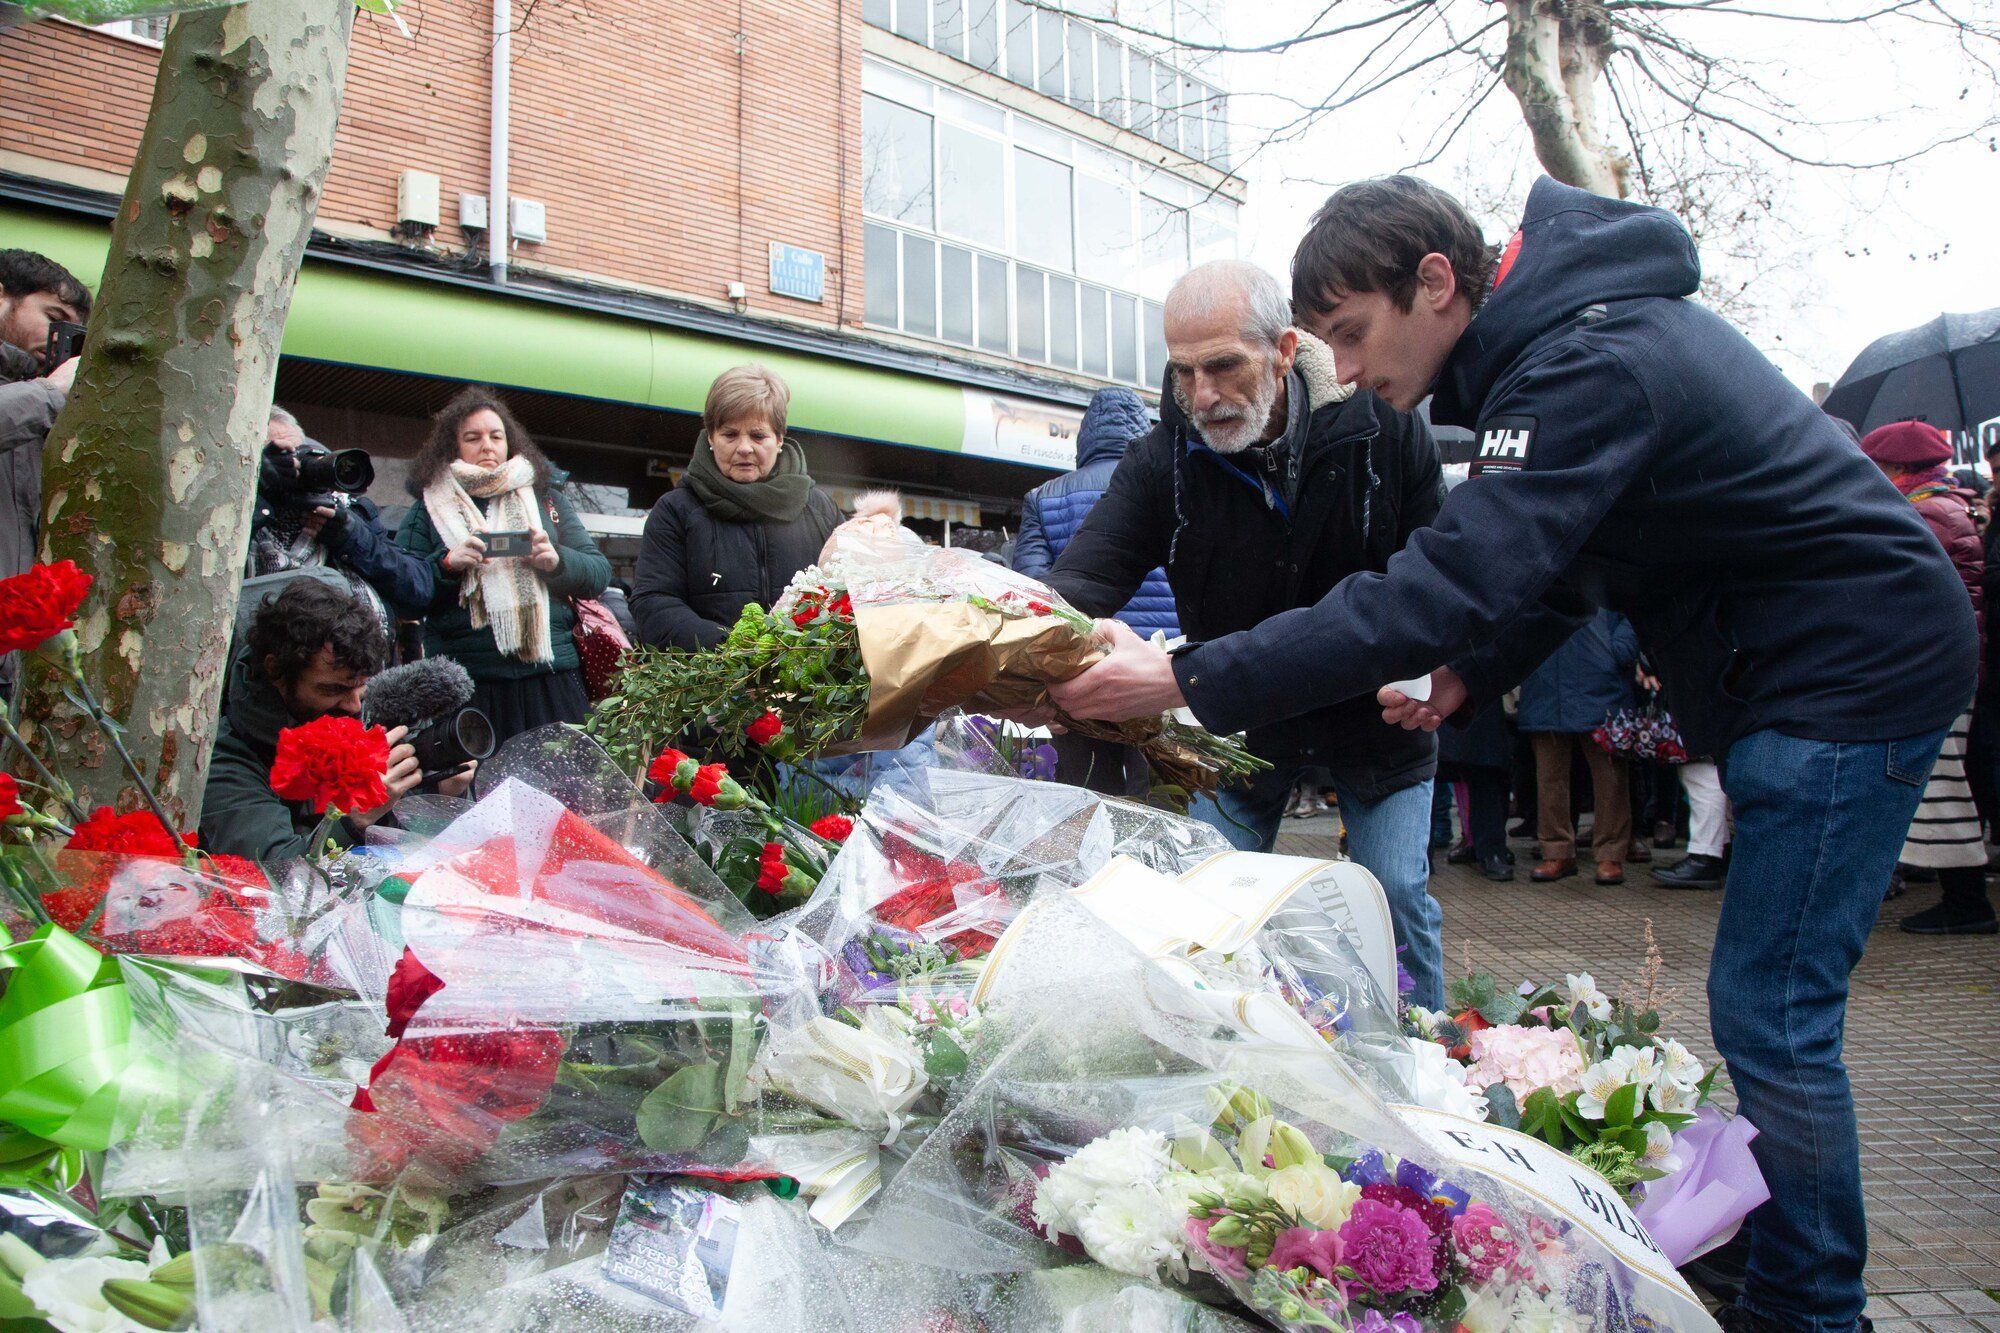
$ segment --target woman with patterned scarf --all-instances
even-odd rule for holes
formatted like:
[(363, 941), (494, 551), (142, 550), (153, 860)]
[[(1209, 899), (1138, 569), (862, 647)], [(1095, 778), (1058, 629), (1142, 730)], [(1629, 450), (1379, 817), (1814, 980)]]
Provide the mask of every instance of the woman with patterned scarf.
[[(1966, 777), (1965, 754), (1971, 715), (1970, 703), (1978, 681), (1965, 681), (1966, 711), (1955, 721), (1931, 773), (1900, 859), (1903, 864), (1937, 869), (1942, 895), (1940, 904), (1902, 919), (1901, 929), (1916, 934), (1991, 934), (2000, 928), (1985, 888), (1987, 856), (1978, 815)], [(1983, 602), (1984, 550), (1969, 507), (1974, 496), (1956, 485), (1949, 472), (1954, 449), (1941, 431), (1921, 421), (1901, 421), (1877, 428), (1860, 441), (1862, 448), (1918, 510), (1959, 571), (1984, 635)], [(1918, 608), (1898, 608), (1897, 614), (1921, 614)]]
[[(606, 587), (611, 569), (560, 487), (567, 476), (552, 466), (500, 398), (489, 388), (467, 387), (435, 417), (431, 435), (413, 463), (409, 486), (416, 499), (397, 536), (399, 546), (437, 565), (437, 588), (425, 629), (426, 655), (451, 657), (465, 667), (475, 683), (474, 705), (492, 719), (498, 741), (551, 722), (583, 722), (590, 709), (573, 634), (573, 599), (596, 597)], [(527, 532), (528, 551), (507, 557), (487, 554), (487, 534)]]

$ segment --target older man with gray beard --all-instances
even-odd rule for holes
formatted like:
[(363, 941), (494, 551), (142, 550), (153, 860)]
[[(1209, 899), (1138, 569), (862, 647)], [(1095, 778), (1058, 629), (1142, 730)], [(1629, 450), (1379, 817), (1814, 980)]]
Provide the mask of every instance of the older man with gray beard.
[[(1182, 627), (1191, 644), (1249, 628), (1282, 611), (1311, 605), (1351, 573), (1383, 570), (1412, 532), (1430, 524), (1444, 496), (1438, 451), (1423, 422), (1339, 381), (1329, 349), (1291, 325), (1288, 298), (1274, 277), (1247, 263), (1220, 260), (1189, 272), (1170, 291), (1163, 316), (1169, 357), (1159, 426), (1130, 446), (1101, 498), (1047, 579), (1069, 602), (1092, 615), (1109, 616), (1127, 602), (1150, 569), (1165, 567)], [(1417, 1005), (1442, 1006), (1441, 911), (1428, 892), (1428, 841), (1435, 746), (1429, 735), (1388, 725), (1370, 693), (1249, 733), (1250, 749), (1275, 767), (1248, 785), (1220, 793), (1210, 815), (1224, 836), (1245, 849), (1270, 851), (1289, 792), (1308, 766), (1330, 771), (1352, 857), (1383, 882)]]

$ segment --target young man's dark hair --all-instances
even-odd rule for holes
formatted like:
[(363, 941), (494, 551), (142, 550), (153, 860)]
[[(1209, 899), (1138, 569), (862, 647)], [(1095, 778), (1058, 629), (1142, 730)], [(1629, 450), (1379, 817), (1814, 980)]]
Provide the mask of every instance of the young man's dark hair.
[(11, 297), (22, 297), (43, 292), (50, 293), (87, 318), (91, 305), (91, 294), (78, 279), (61, 265), (44, 255), (24, 249), (0, 249), (0, 291)]
[(365, 602), (325, 581), (310, 577), (296, 579), (257, 610), (245, 638), (250, 662), (261, 665), (274, 685), (295, 681), (325, 648), (331, 652), (333, 664), (365, 676), (380, 672), (388, 658), (389, 645), (379, 618)]
[(1324, 314), (1332, 297), (1359, 292), (1385, 292), (1402, 312), (1410, 310), (1418, 285), (1417, 266), (1426, 254), (1439, 253), (1450, 261), (1459, 289), (1477, 310), (1491, 284), (1496, 264), (1496, 251), (1486, 243), (1476, 222), (1454, 198), (1420, 179), (1401, 175), (1353, 183), (1338, 190), (1316, 212), (1292, 262), (1292, 301), (1296, 318)]

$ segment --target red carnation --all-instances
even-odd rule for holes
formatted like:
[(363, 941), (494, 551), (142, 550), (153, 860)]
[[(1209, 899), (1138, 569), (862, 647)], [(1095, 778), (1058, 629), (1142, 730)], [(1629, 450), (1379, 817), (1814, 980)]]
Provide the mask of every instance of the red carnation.
[(1039, 600), (1030, 600), (1027, 604), (1027, 609), (1031, 615), (1043, 616), (1052, 614), (1052, 608), (1050, 604)]
[(718, 762), (698, 767), (689, 786), (688, 795), (697, 803), (706, 806), (715, 806), (725, 793), (725, 784), (729, 787), (735, 786), (725, 765)]
[[(150, 810), (139, 810), (117, 815), (109, 805), (99, 807), (77, 825), (64, 850), (82, 852), (89, 851), (144, 856), (178, 857), (182, 846)], [(182, 840), (188, 847), (197, 845), (196, 834), (182, 834)]]
[(785, 849), (781, 843), (769, 842), (763, 845), (756, 887), (774, 896), (784, 892), (790, 869), (785, 860)]
[(831, 604), (830, 611), (838, 619), (849, 621), (854, 619), (854, 610), (850, 597), (846, 592), (842, 592)]
[(766, 747), (773, 743), (784, 732), (784, 723), (777, 712), (768, 710), (745, 727), (746, 734), (752, 742), (760, 747)]
[(388, 1020), (386, 1035), (399, 1039), (420, 1007), (445, 984), (406, 946), (394, 968), (388, 983), (385, 1004)]
[(17, 781), (12, 774), (0, 772), (0, 820), (7, 820), (26, 812), (19, 798), (19, 789)]
[(810, 824), (810, 830), (814, 835), (837, 844), (844, 843), (852, 834), (855, 825), (851, 818), (838, 814), (828, 814)]
[(366, 727), (355, 717), (329, 713), (301, 726), (280, 731), (270, 777), (273, 792), (284, 800), (306, 802), (319, 814), (331, 807), (347, 812), (373, 810), (389, 801), (385, 780), (390, 750), (384, 729)]
[(58, 634), (74, 627), (74, 614), (94, 581), (69, 559), (52, 564), (36, 564), (24, 573), (0, 581), (0, 653), (34, 648)]
[(675, 792), (684, 791), (692, 777), (692, 768), (683, 773), (683, 767), (692, 764), (690, 757), (677, 749), (667, 748), (661, 751), (648, 769), (647, 778), (661, 788), (661, 793), (654, 799), (661, 802)]
[(367, 1086), (357, 1090), (351, 1106), (357, 1111), (380, 1114), (349, 1119), (350, 1136), (369, 1166), (393, 1174), (414, 1156), (450, 1170), (462, 1170), (490, 1147), (506, 1125), (538, 1111), (553, 1088), (567, 1044), (559, 1032), (531, 1028), (400, 1039), (371, 1069)]

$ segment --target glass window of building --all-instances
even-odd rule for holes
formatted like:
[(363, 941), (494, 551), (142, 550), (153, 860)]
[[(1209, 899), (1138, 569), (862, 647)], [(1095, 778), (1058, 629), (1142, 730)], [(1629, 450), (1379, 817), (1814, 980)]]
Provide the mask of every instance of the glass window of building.
[(1123, 92), (1125, 64), (1122, 45), (1101, 33), (1096, 39), (1096, 81), (1099, 115), (1117, 125), (1127, 124), (1128, 114)]
[(978, 345), (982, 350), (1003, 355), (1009, 352), (1011, 332), (1008, 267), (1005, 261), (981, 254), (978, 258)]
[(936, 51), (962, 61), (968, 59), (965, 44), (965, 0), (935, 0), (932, 22), (933, 31), (932, 44)]
[(903, 328), (910, 333), (926, 337), (935, 336), (937, 329), (936, 302), (937, 295), (935, 242), (906, 233), (902, 236), (903, 258), (902, 293)]
[(1013, 154), (1015, 173), (1015, 253), (1024, 260), (1064, 270), (1074, 269), (1072, 168), (1038, 154), (1016, 147)]
[(894, 31), (899, 35), (927, 45), (930, 39), (929, 10), (929, 0), (895, 0), (896, 10)]
[(1071, 279), (1050, 275), (1047, 280), (1047, 294), (1049, 317), (1049, 361), (1058, 366), (1074, 370), (1078, 365), (1076, 285)]
[(900, 307), (898, 283), (900, 234), (892, 228), (871, 223), (864, 227), (865, 299), (865, 317), (868, 323), (891, 328), (898, 327)]
[(932, 117), (881, 97), (863, 95), (863, 192), (865, 210), (903, 223), (928, 228), (934, 226), (932, 146)]
[(893, 30), (893, 0), (863, 0), (863, 17), (865, 22), (872, 26), (885, 29)]
[(1046, 95), (1060, 99), (1065, 93), (1063, 16), (1057, 11), (1042, 9), (1036, 11), (1036, 89)]
[(1153, 137), (1164, 146), (1176, 149), (1181, 148), (1181, 129), (1176, 75), (1168, 66), (1156, 62), (1153, 66), (1155, 119)]
[(1133, 192), (1129, 186), (1085, 173), (1077, 179), (1078, 253), (1077, 271), (1083, 275), (1114, 284), (1128, 281), (1134, 250)]
[(975, 306), (973, 283), (973, 257), (970, 251), (955, 246), (945, 245), (940, 248), (940, 336), (946, 341), (970, 345), (974, 340)]
[(1139, 249), (1140, 269), (1138, 286), (1142, 292), (1162, 297), (1175, 281), (1190, 268), (1188, 257), (1188, 214), (1186, 209), (1159, 201), (1150, 195), (1142, 194), (1140, 200), (1139, 229)]
[(1025, 265), (1018, 265), (1015, 272), (1016, 354), (1021, 360), (1044, 361), (1047, 357), (1046, 322), (1044, 274)]
[(1035, 11), (1019, 0), (1004, 0), (1002, 15), (1005, 31), (1005, 46), (1007, 54), (1007, 78), (1030, 89), (1035, 86), (1034, 43)]
[(1000, 0), (970, 0), (968, 18), (968, 62), (983, 70), (994, 71), (999, 68), (1001, 47), (1000, 36)]
[(939, 127), (939, 169), (938, 190), (939, 230), (991, 249), (1006, 249), (1005, 149), (1001, 141), (945, 121)]
[(1137, 133), (1150, 137), (1155, 133), (1156, 115), (1151, 94), (1153, 83), (1153, 63), (1136, 50), (1128, 50), (1127, 90), (1126, 95), (1130, 126)]
[(1110, 297), (1112, 369), (1112, 378), (1128, 382), (1141, 382), (1136, 317), (1137, 302), (1131, 297), (1115, 294)]
[(1088, 114), (1098, 115), (1095, 69), (1095, 43), (1092, 29), (1086, 23), (1073, 19), (1066, 24), (1066, 42), (1069, 84), (1069, 99), (1074, 106)]
[(1108, 379), (1110, 370), (1106, 308), (1107, 293), (1103, 289), (1086, 284), (1080, 287), (1079, 306), (1081, 369), (1086, 374)]

